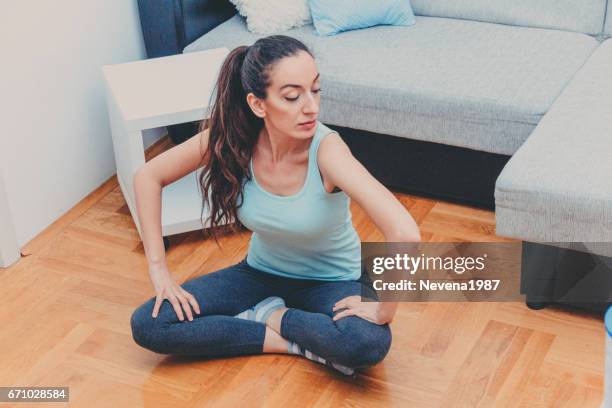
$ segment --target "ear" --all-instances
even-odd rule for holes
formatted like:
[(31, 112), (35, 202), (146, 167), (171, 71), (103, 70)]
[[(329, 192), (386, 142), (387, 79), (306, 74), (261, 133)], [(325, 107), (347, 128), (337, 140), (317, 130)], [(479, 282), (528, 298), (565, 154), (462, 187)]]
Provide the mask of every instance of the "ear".
[(263, 100), (257, 97), (256, 97), (252, 92), (247, 95), (247, 102), (251, 109), (255, 115), (261, 118), (263, 118), (266, 116), (265, 103)]

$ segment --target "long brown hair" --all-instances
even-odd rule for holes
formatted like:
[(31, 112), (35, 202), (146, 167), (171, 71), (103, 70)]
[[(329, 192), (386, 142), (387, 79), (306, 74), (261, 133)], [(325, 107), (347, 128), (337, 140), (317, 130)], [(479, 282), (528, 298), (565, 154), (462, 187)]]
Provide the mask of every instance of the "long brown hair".
[[(210, 221), (209, 228), (218, 246), (219, 230), (235, 232), (246, 229), (237, 216), (237, 209), (242, 205), (243, 183), (251, 178), (249, 163), (259, 134), (264, 125), (264, 121), (253, 113), (245, 98), (250, 91), (258, 98), (263, 99), (267, 98), (267, 89), (271, 82), (269, 75), (273, 65), (282, 58), (295, 55), (301, 50), (313, 55), (306, 45), (294, 38), (282, 35), (273, 35), (259, 39), (251, 47), (239, 46), (231, 51), (222, 64), (213, 94), (215, 98), (208, 123), (209, 131), (208, 147), (202, 156), (209, 158), (206, 168), (200, 173), (199, 180), (203, 198), (201, 219), (205, 208), (209, 208), (209, 215), (203, 225)], [(200, 123), (200, 131), (205, 129), (205, 120)]]

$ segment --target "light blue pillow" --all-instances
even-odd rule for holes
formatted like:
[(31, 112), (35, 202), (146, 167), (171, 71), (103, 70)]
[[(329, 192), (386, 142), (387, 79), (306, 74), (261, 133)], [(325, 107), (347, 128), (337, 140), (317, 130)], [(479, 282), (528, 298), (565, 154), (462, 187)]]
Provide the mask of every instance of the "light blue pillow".
[(409, 0), (308, 0), (314, 26), (318, 36), (329, 36), (344, 31), (380, 25), (387, 25), (410, 26), (416, 22), (413, 10)]

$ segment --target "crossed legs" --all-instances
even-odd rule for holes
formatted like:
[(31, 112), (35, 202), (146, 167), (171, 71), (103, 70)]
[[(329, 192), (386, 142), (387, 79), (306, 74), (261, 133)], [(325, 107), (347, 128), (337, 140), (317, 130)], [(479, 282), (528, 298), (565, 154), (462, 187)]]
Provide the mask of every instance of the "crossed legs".
[[(350, 295), (361, 294), (361, 283), (357, 281), (318, 282), (312, 281), (297, 282), (293, 280), (263, 273), (252, 268), (244, 260), (237, 264), (190, 280), (181, 285), (195, 296), (200, 306), (201, 314), (194, 314), (194, 321), (180, 321), (169, 302), (163, 301), (157, 319), (151, 316), (155, 298), (150, 299), (135, 310), (131, 318), (132, 335), (136, 343), (152, 351), (164, 354), (215, 356), (258, 354), (264, 352), (287, 353), (287, 341), (292, 341), (328, 360), (351, 367), (361, 367), (375, 364), (385, 357), (391, 342), (391, 334), (388, 325), (378, 325), (356, 316), (348, 316), (334, 322), (332, 307), (339, 300)], [(273, 312), (265, 323), (233, 317), (271, 295), (285, 298), (288, 307)]]

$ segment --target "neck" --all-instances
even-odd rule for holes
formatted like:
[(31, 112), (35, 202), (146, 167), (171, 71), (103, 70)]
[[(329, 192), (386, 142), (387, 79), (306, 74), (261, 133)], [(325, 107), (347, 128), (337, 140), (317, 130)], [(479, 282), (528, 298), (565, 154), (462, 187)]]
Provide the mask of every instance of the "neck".
[(270, 152), (271, 160), (274, 165), (278, 164), (284, 161), (288, 158), (302, 155), (307, 150), (310, 143), (310, 139), (297, 139), (286, 135), (264, 126), (261, 131), (259, 138), (261, 146)]

